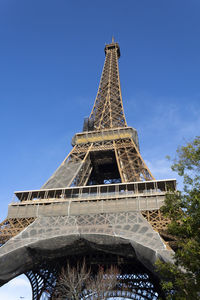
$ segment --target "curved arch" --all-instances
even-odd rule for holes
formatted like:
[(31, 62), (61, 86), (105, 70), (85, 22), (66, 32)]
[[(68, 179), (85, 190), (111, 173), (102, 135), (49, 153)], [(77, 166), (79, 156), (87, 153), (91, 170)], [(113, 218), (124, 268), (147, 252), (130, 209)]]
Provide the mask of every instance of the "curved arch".
[(140, 261), (153, 273), (155, 260), (159, 257), (165, 260), (169, 260), (172, 251), (167, 250), (158, 233), (157, 234), (139, 212), (127, 212), (125, 213), (101, 213), (93, 215), (65, 216), (38, 217), (35, 221), (19, 234), (10, 240), (0, 248), (0, 278), (0, 285), (1, 285), (20, 274), (29, 270), (32, 266), (36, 265), (40, 257), (47, 258), (58, 257), (64, 254), (68, 255), (71, 253), (79, 253), (84, 249), (89, 248), (103, 251), (108, 253), (112, 253), (129, 257), (136, 257)]

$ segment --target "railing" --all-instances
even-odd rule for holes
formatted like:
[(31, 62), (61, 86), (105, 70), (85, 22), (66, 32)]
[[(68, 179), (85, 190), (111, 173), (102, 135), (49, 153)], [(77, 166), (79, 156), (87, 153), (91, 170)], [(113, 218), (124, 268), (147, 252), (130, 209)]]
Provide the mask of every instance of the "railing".
[(98, 185), (75, 187), (70, 187), (62, 189), (46, 189), (26, 191), (21, 191), (15, 192), (15, 197), (22, 202), (39, 202), (42, 200), (52, 200), (56, 201), (69, 200), (82, 200), (86, 199), (87, 200), (121, 198), (128, 197), (151, 196), (162, 195), (169, 191), (176, 190), (176, 179), (167, 179), (165, 180), (151, 181), (111, 184)]
[(109, 129), (98, 131), (93, 131), (78, 133), (72, 138), (72, 146), (80, 144), (96, 142), (100, 142), (105, 141), (122, 139), (133, 138), (134, 142), (135, 142), (137, 147), (139, 148), (138, 141), (137, 130), (131, 127), (126, 127), (124, 128), (119, 128)]

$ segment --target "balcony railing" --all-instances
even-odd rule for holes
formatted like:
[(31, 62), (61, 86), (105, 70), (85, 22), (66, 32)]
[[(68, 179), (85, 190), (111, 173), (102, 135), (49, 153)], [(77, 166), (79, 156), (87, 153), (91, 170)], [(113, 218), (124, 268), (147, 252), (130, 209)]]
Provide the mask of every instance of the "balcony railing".
[(84, 200), (107, 199), (126, 198), (131, 197), (133, 198), (141, 196), (151, 196), (163, 195), (170, 191), (176, 190), (176, 179), (167, 179), (165, 180), (159, 180), (139, 182), (135, 182), (114, 184), (94, 185), (90, 186), (70, 187), (65, 188), (61, 189), (45, 189), (25, 191), (19, 191), (15, 192), (16, 200), (27, 204), (31, 202), (52, 201), (58, 201), (77, 200), (79, 201)]

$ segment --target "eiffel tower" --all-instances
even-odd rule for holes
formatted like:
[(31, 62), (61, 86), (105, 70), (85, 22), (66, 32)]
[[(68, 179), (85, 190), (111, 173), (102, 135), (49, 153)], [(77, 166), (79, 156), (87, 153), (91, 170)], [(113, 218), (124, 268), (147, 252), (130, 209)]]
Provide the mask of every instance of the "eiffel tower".
[(8, 216), (0, 225), (0, 286), (24, 272), (29, 279), (32, 287), (32, 299), (55, 299), (54, 290), (61, 268), (67, 261), (73, 262), (80, 261), (84, 258), (93, 271), (99, 265), (116, 265), (120, 267), (121, 273), (117, 287), (106, 296), (111, 297), (119, 297), (129, 299), (156, 299), (163, 296), (159, 286), (159, 279), (155, 271), (154, 264), (157, 258), (168, 262), (173, 252), (170, 246), (170, 239), (165, 232), (169, 220), (163, 217), (160, 210), (167, 192), (176, 189), (176, 179), (155, 180), (140, 154), (137, 130), (127, 126), (123, 108), (120, 84), (118, 62), (120, 55), (120, 47), (113, 39), (111, 43), (105, 46), (105, 61), (99, 87), (93, 108), (89, 117), (84, 120), (83, 131), (72, 138), (72, 150), (54, 173), (40, 189), (15, 192), (16, 201), (11, 203), (8, 208)]

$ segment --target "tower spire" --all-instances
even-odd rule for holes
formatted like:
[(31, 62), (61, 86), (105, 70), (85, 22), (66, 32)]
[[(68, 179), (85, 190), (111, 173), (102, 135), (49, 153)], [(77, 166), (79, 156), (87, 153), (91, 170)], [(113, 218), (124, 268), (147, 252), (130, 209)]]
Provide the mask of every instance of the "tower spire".
[(126, 121), (123, 108), (121, 90), (119, 74), (118, 60), (120, 56), (120, 49), (118, 43), (114, 43), (114, 37), (112, 37), (112, 43), (105, 46), (105, 61), (98, 90), (94, 105), (91, 113), (90, 118), (94, 123), (94, 128), (97, 130), (110, 128), (127, 127)]
[(72, 140), (73, 149), (56, 171), (42, 187), (43, 189), (56, 188), (63, 188), (67, 186), (80, 186), (109, 183), (151, 180), (155, 178), (153, 176), (140, 155), (137, 131), (127, 126), (123, 108), (119, 76), (118, 59), (120, 56), (120, 49), (118, 43), (114, 42), (105, 46), (105, 61), (97, 95), (91, 114), (88, 121), (88, 126), (84, 126), (84, 132), (76, 134)]

